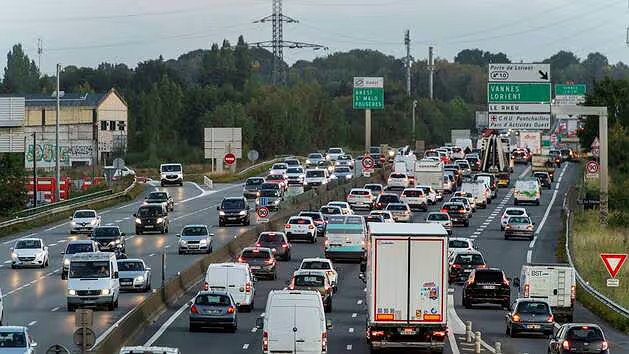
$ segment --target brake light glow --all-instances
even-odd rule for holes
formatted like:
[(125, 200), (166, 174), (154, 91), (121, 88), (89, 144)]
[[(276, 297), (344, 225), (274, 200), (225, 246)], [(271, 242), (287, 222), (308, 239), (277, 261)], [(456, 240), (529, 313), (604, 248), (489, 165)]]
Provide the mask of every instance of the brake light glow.
[(461, 265), (460, 264), (456, 264), (456, 263), (452, 265), (452, 268), (459, 269), (461, 268)]
[(530, 288), (529, 284), (525, 284), (524, 287), (524, 297), (527, 298), (529, 297)]
[(244, 261), (243, 257), (239, 257), (238, 260), (239, 263), (245, 263), (245, 259)]
[(515, 313), (512, 317), (512, 321), (515, 322), (519, 322), (521, 318), (520, 319), (520, 315), (516, 313), (516, 315)]
[(447, 331), (434, 331), (432, 335), (438, 337), (445, 337), (447, 333)]
[(448, 211), (449, 210), (445, 208), (441, 208), (440, 211), (441, 212), (443, 212), (447, 213)]
[(322, 336), (322, 342), (321, 340), (322, 346), (322, 351), (325, 352), (327, 351), (327, 343), (328, 337), (327, 332), (323, 332), (321, 336)]
[(291, 227), (291, 225), (289, 224), (285, 224), (285, 229), (290, 229)]
[(262, 341), (263, 350), (264, 352), (268, 352), (269, 348), (269, 344), (268, 333), (269, 332), (265, 331), (263, 333), (263, 343)]
[(553, 315), (549, 315), (547, 318), (547, 322), (553, 322), (554, 318)]
[(574, 302), (576, 299), (576, 287), (577, 286), (573, 285), (571, 287), (571, 300), (574, 304)]
[(568, 340), (564, 340), (562, 343), (562, 348), (566, 350), (570, 350), (570, 344)]
[(230, 314), (235, 312), (235, 308), (234, 306), (230, 306), (229, 308), (228, 306), (227, 313), (231, 313)]
[(284, 248), (288, 248), (288, 244), (287, 243), (283, 243), (281, 247)]
[(377, 331), (373, 330), (375, 331), (371, 331), (371, 336), (373, 337), (377, 337), (384, 336), (384, 331)]
[(198, 307), (197, 309), (196, 305), (192, 305), (190, 309), (190, 312), (196, 314), (200, 313), (198, 311)]
[(257, 247), (261, 247), (261, 243), (260, 242), (256, 242), (255, 246)]

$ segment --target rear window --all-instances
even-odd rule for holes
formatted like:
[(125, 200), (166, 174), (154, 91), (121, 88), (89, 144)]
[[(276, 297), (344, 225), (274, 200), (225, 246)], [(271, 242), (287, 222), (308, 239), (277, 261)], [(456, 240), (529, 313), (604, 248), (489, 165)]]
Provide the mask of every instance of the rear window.
[(302, 173), (303, 173), (303, 169), (298, 167), (293, 167), (295, 168), (288, 168), (287, 172), (292, 174), (299, 173), (297, 174)]
[(349, 168), (347, 167), (336, 167), (335, 170), (336, 173), (349, 173), (351, 172)]
[(327, 153), (338, 154), (342, 153), (342, 150), (339, 148), (331, 148), (327, 151), (329, 152)]
[(195, 300), (195, 305), (210, 306), (227, 306), (231, 305), (231, 301), (229, 297), (225, 295), (206, 294), (202, 294), (197, 296)]
[(174, 164), (170, 165), (162, 165), (161, 170), (163, 172), (180, 172), (182, 167), (181, 165), (177, 164)]
[(311, 170), (306, 172), (306, 177), (324, 177), (325, 175), (323, 170)]
[(378, 147), (370, 147), (369, 150), (369, 152), (373, 154), (380, 153), (380, 148)]
[(149, 195), (149, 199), (165, 199), (167, 198), (167, 194), (164, 192), (151, 192)]
[(365, 185), (364, 188), (373, 191), (382, 191), (383, 189), (384, 188), (380, 185)]
[(454, 202), (458, 202), (464, 204), (470, 203), (469, 202), (466, 198), (462, 197), (455, 197), (450, 199), (452, 200), (450, 201)]
[(383, 212), (372, 212), (373, 215), (378, 215), (382, 216), (385, 220), (390, 219), (391, 219), (391, 215), (389, 213)]
[(384, 221), (384, 218), (381, 216), (383, 215), (369, 215), (366, 217), (366, 221), (369, 222), (380, 222)]
[(420, 197), (424, 194), (422, 190), (406, 190), (401, 194), (407, 197)]
[(342, 212), (340, 208), (336, 207), (323, 206), (325, 207), (321, 207), (320, 211), (324, 214), (341, 214)]
[(441, 208), (448, 210), (459, 210), (464, 209), (464, 207), (463, 205), (455, 204), (446, 204)]
[(282, 175), (276, 174), (274, 175), (270, 175), (266, 177), (266, 180), (270, 180), (279, 181), (284, 180), (284, 176)]
[(449, 243), (449, 248), (467, 248), (469, 247), (469, 243), (468, 241), (460, 240), (450, 240)]
[(503, 282), (504, 278), (502, 272), (496, 271), (484, 271), (480, 272), (476, 272), (474, 276), (475, 281), (481, 283), (499, 283)]
[(323, 276), (317, 275), (297, 275), (299, 276), (295, 276), (294, 281), (295, 286), (312, 287), (323, 287), (325, 283), (325, 280)]
[(394, 203), (399, 202), (399, 199), (397, 195), (380, 195), (379, 200), (379, 202), (386, 203)]
[(369, 191), (357, 190), (353, 190), (349, 193), (352, 195), (357, 195), (366, 196), (370, 195), (370, 193)]
[(603, 334), (600, 329), (593, 327), (585, 326), (580, 327), (575, 327), (568, 330), (566, 337), (569, 340), (585, 341), (589, 342), (600, 341), (604, 339)]
[(320, 213), (310, 212), (301, 212), (299, 216), (303, 216), (312, 218), (314, 221), (318, 220), (322, 220), (322, 217)]
[(543, 302), (530, 302), (526, 301), (528, 302), (522, 302), (518, 304), (517, 308), (517, 312), (521, 313), (534, 314), (548, 314), (549, 312), (549, 308), (547, 304)]
[(515, 216), (524, 215), (524, 211), (522, 210), (508, 210), (507, 209), (506, 214), (510, 216)]
[(308, 157), (309, 158), (313, 159), (317, 159), (322, 158), (322, 155), (319, 153), (311, 153), (313, 154), (309, 154)]
[(406, 175), (399, 173), (392, 173), (390, 176), (390, 178), (406, 178)]
[(120, 271), (143, 271), (144, 269), (143, 263), (138, 261), (118, 261), (117, 263), (119, 272)]
[[(27, 343), (25, 334), (22, 332), (16, 332), (2, 331), (0, 334), (0, 348), (22, 348), (26, 348), (26, 343)], [(18, 352), (24, 352), (24, 350), (22, 349)], [(13, 352), (11, 349), (6, 350)]]
[(527, 217), (520, 217), (514, 216), (516, 217), (510, 217), (508, 220), (509, 223), (514, 224), (528, 224), (530, 223), (530, 219)]
[(246, 185), (250, 186), (261, 185), (264, 181), (264, 179), (260, 178), (251, 178), (246, 180)]
[(331, 269), (330, 264), (327, 262), (313, 261), (311, 262), (304, 262), (301, 267), (301, 269), (303, 269), (326, 270)]
[(275, 190), (280, 189), (279, 185), (275, 183), (262, 183), (260, 189), (262, 190), (266, 190), (264, 189), (271, 190)]
[(283, 241), (283, 237), (282, 235), (273, 233), (274, 234), (268, 233), (264, 233), (260, 235), (259, 239), (261, 242), (265, 242), (278, 243)]
[(395, 210), (397, 211), (408, 210), (408, 208), (406, 205), (402, 204), (390, 204), (387, 206), (387, 210)]
[(270, 258), (271, 254), (268, 251), (264, 250), (244, 250), (242, 253), (241, 257), (244, 258), (254, 259), (258, 258), (259, 259), (263, 259)]
[(311, 223), (310, 220), (303, 218), (294, 218), (289, 221), (289, 224), (293, 224), (306, 225)]
[(429, 214), (427, 220), (442, 221), (447, 221), (450, 219), (448, 214), (444, 213), (441, 213), (437, 214)]
[(454, 263), (461, 264), (480, 265), (485, 264), (483, 259), (481, 255), (477, 254), (458, 254)]
[(287, 165), (285, 164), (274, 164), (272, 167), (272, 169), (287, 169)]

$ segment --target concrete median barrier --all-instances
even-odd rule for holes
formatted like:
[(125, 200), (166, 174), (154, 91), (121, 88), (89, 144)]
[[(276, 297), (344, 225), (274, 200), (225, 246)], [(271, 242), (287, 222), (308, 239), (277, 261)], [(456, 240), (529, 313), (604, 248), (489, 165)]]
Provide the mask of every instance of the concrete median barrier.
[(163, 287), (159, 289), (134, 308), (112, 327), (107, 331), (105, 335), (89, 352), (104, 354), (114, 354), (131, 339), (135, 337), (148, 324), (166, 310), (169, 305), (173, 303), (188, 291), (197, 287), (201, 289), (203, 277), (209, 264), (230, 261), (234, 260), (243, 248), (252, 245), (256, 240), (259, 233), (266, 230), (274, 230), (281, 229), (286, 219), (301, 210), (316, 209), (321, 205), (333, 200), (345, 200), (345, 196), (353, 188), (364, 185), (364, 183), (383, 180), (382, 174), (378, 173), (369, 178), (361, 177), (344, 184), (337, 185), (332, 188), (325, 186), (307, 192), (302, 195), (291, 197), (281, 209), (272, 216), (267, 224), (260, 224), (236, 236), (226, 245), (199, 260), (166, 281)]

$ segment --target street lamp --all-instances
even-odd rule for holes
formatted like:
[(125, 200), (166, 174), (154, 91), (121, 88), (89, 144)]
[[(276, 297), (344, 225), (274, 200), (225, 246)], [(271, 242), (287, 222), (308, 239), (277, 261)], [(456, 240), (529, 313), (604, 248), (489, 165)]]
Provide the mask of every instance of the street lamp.
[(55, 162), (56, 192), (56, 202), (60, 201), (60, 179), (59, 150), (59, 126), (60, 104), (60, 73), (62, 69), (62, 66), (59, 62), (56, 67), (56, 107), (55, 130)]

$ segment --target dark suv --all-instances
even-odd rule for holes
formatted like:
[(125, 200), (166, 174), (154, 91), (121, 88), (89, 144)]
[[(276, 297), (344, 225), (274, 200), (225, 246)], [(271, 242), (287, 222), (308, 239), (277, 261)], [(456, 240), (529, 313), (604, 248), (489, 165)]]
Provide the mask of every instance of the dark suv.
[(507, 310), (510, 305), (510, 287), (509, 282), (502, 270), (493, 268), (488, 269), (476, 269), (472, 271), (463, 289), (462, 302), (465, 308), (470, 308), (473, 304), (482, 303), (486, 303), (499, 304)]
[(146, 231), (156, 231), (162, 234), (168, 233), (169, 229), (169, 220), (167, 208), (164, 204), (150, 204), (141, 206), (136, 213), (132, 215), (135, 217), (135, 226), (136, 234), (140, 235)]
[(170, 194), (166, 191), (152, 191), (145, 199), (145, 204), (159, 204), (164, 203), (169, 211), (174, 211), (174, 200)]
[(109, 252), (117, 252), (126, 253), (125, 237), (125, 233), (121, 233), (119, 226), (100, 226), (94, 228), (91, 234), (91, 239), (98, 243), (99, 249), (102, 252), (108, 251)]
[(227, 197), (229, 198), (224, 198), (220, 206), (217, 207), (219, 215), (219, 226), (222, 227), (228, 224), (237, 224), (250, 225), (250, 217), (249, 212), (250, 208), (247, 204), (246, 198), (242, 197)]
[(271, 249), (264, 247), (247, 247), (242, 250), (237, 260), (240, 263), (245, 263), (249, 264), (252, 274), (256, 276), (269, 278), (273, 280), (277, 279), (277, 263)]
[(383, 210), (391, 203), (401, 203), (401, 201), (398, 195), (396, 194), (388, 193), (384, 193), (379, 195), (376, 201), (375, 205), (375, 209), (379, 210)]
[(551, 336), (548, 348), (548, 354), (592, 353), (603, 354), (609, 354), (609, 345), (605, 337), (603, 332), (599, 326), (595, 324), (585, 323), (570, 323), (560, 326), (555, 335)]
[(275, 257), (287, 261), (291, 260), (291, 244), (289, 243), (285, 233), (281, 232), (262, 232), (259, 236), (256, 243), (256, 247), (263, 247), (271, 249)]
[(470, 226), (469, 225), (469, 219), (471, 215), (471, 212), (467, 210), (464, 204), (459, 202), (447, 202), (441, 207), (440, 211), (443, 212), (448, 213), (453, 224), (457, 223), (462, 224), (466, 227)]

